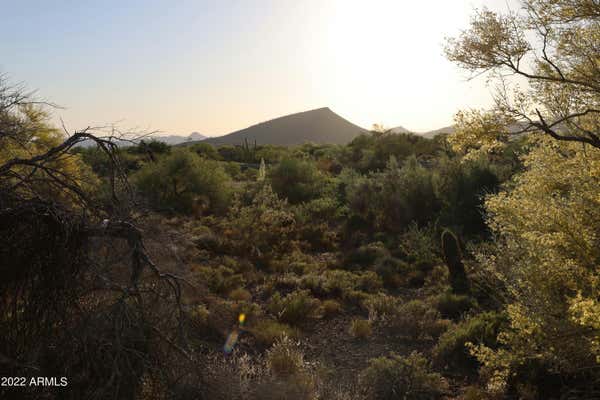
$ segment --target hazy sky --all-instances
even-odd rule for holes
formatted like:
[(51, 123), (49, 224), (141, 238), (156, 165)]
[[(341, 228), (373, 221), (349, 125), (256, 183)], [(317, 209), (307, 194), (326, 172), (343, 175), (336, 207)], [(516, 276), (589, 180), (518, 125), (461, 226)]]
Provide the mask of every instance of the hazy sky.
[(450, 124), (454, 114), (459, 108), (487, 106), (490, 102), (489, 90), (482, 79), (466, 82), (467, 74), (445, 60), (442, 54), (444, 38), (466, 27), (473, 8), (485, 6), (492, 9), (516, 8), (516, 0), (390, 0), (386, 1), (320, 0), (188, 1), (169, 0), (39, 1), (22, 0), (3, 3), (0, 30), (0, 72), (6, 73), (12, 81), (22, 81), (41, 96), (67, 108), (54, 111), (71, 130), (117, 122), (126, 129), (136, 127), (181, 134), (197, 131), (210, 135), (224, 134), (278, 116), (325, 106), (353, 122), (367, 128), (377, 122), (389, 127), (400, 125), (415, 131), (435, 129)]

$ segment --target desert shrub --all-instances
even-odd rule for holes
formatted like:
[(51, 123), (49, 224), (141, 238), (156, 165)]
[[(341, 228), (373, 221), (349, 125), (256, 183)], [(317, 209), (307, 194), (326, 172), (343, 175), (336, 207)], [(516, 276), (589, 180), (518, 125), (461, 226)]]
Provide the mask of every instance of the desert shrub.
[(378, 293), (376, 294), (370, 295), (363, 301), (362, 305), (369, 313), (369, 317), (374, 320), (382, 318), (393, 317), (396, 313), (400, 304), (398, 299), (392, 296), (382, 293)]
[(232, 192), (230, 184), (230, 179), (218, 162), (201, 158), (187, 150), (180, 149), (160, 158), (156, 163), (148, 163), (132, 176), (132, 180), (140, 194), (148, 201), (151, 206), (161, 210), (170, 210), (183, 213), (189, 213), (196, 210), (205, 210), (213, 212), (224, 212), (229, 204)]
[(426, 290), (430, 293), (439, 293), (444, 291), (448, 289), (449, 274), (447, 266), (443, 265), (435, 265), (432, 269), (427, 275), (424, 280), (424, 286)]
[(197, 280), (206, 283), (210, 290), (218, 294), (225, 295), (245, 284), (245, 280), (241, 274), (237, 274), (231, 269), (222, 265), (217, 267), (205, 266), (198, 267), (194, 271)]
[(337, 301), (329, 299), (322, 302), (322, 306), (323, 314), (326, 317), (331, 317), (335, 315), (340, 313), (343, 309), (341, 304)]
[(304, 223), (313, 223), (321, 221), (331, 221), (338, 217), (338, 202), (332, 197), (326, 195), (315, 199), (298, 205), (296, 208), (297, 215), (299, 220)]
[(299, 233), (302, 240), (311, 245), (313, 249), (324, 250), (331, 250), (336, 247), (338, 240), (338, 233), (333, 224), (339, 217), (338, 204), (332, 197), (324, 196), (295, 206), (295, 216), (300, 226)]
[(211, 231), (207, 227), (206, 230), (195, 234), (191, 238), (191, 239), (198, 249), (212, 251), (218, 251), (221, 246), (221, 242), (218, 236)]
[(282, 297), (278, 291), (272, 296), (267, 307), (269, 311), (276, 316), (280, 321), (296, 325), (299, 325), (305, 322), (309, 318), (313, 317), (320, 304), (318, 300), (314, 298), (310, 295), (310, 291), (306, 290), (297, 290)]
[(427, 360), (421, 354), (414, 352), (405, 357), (393, 353), (388, 357), (380, 357), (370, 360), (369, 365), (360, 375), (360, 381), (369, 399), (378, 400), (392, 400), (396, 399), (413, 400), (428, 400), (439, 399), (448, 390), (447, 382), (438, 374), (431, 371)]
[(436, 182), (436, 191), (443, 205), (440, 220), (444, 225), (461, 227), (463, 235), (486, 235), (487, 229), (483, 216), (483, 203), (484, 195), (496, 192), (500, 182), (490, 165), (479, 160), (466, 162), (460, 159), (451, 159), (442, 158), (438, 168), (438, 178)]
[(419, 227), (416, 223), (412, 223), (399, 237), (399, 243), (398, 247), (399, 257), (405, 259), (412, 264), (433, 266), (441, 261), (439, 254), (439, 241), (434, 229), (429, 226), (425, 227)]
[(252, 296), (252, 294), (247, 290), (242, 288), (238, 288), (233, 290), (229, 293), (229, 297), (231, 300), (238, 301), (247, 301), (251, 300)]
[(454, 368), (461, 368), (467, 370), (474, 370), (478, 365), (476, 358), (470, 355), (469, 349), (466, 347), (466, 343), (483, 344), (492, 348), (497, 348), (497, 336), (501, 328), (506, 325), (506, 316), (495, 312), (485, 312), (477, 315), (471, 318), (461, 322), (451, 327), (444, 333), (440, 337), (433, 351), (433, 355), (437, 364)]
[(385, 170), (369, 175), (367, 180), (358, 179), (346, 188), (348, 206), (351, 213), (363, 219), (369, 227), (383, 231), (399, 233), (403, 231), (413, 222), (423, 227), (436, 219), (440, 206), (434, 190), (434, 173), (420, 165), (419, 161), (414, 157), (409, 157), (400, 168), (395, 158), (390, 158)]
[(369, 298), (369, 294), (364, 292), (360, 290), (351, 290), (346, 293), (345, 294), (343, 298), (346, 303), (353, 306), (358, 307), (359, 307), (363, 304), (365, 300)]
[(277, 377), (284, 378), (298, 374), (304, 369), (304, 357), (299, 348), (298, 344), (287, 337), (284, 337), (278, 341), (268, 350), (266, 355), (267, 365), (271, 373)]
[(210, 333), (209, 330), (209, 312), (205, 305), (200, 304), (193, 306), (189, 312), (188, 317), (188, 333), (193, 337), (203, 337)]
[(258, 343), (265, 346), (269, 346), (276, 342), (284, 337), (294, 339), (299, 337), (298, 331), (286, 324), (284, 324), (271, 320), (261, 320), (252, 327), (248, 329), (252, 334)]
[(439, 312), (429, 304), (420, 300), (412, 300), (397, 307), (394, 316), (389, 321), (392, 331), (398, 334), (409, 337), (416, 340), (417, 339), (429, 337), (436, 338), (448, 327), (448, 321), (442, 320)]
[(411, 281), (412, 275), (410, 266), (406, 262), (393, 257), (384, 257), (376, 261), (374, 269), (377, 274), (382, 280), (384, 285), (389, 288), (396, 288), (402, 285), (407, 281)]
[(368, 243), (370, 244), (360, 246), (356, 249), (348, 253), (344, 261), (347, 269), (360, 269), (363, 267), (368, 267), (373, 265), (376, 260), (389, 256), (389, 252), (381, 242)]
[(233, 179), (238, 180), (240, 180), (244, 178), (244, 176), (241, 169), (240, 164), (239, 164), (235, 162), (222, 162), (221, 165), (226, 173)]
[(275, 167), (269, 172), (270, 181), (274, 191), (283, 198), (287, 198), (290, 203), (296, 204), (316, 198), (321, 193), (325, 179), (318, 170), (313, 162), (300, 160), (293, 158), (284, 159)]
[(199, 156), (203, 158), (214, 160), (222, 160), (222, 158), (215, 147), (209, 143), (205, 143), (199, 142), (201, 143), (196, 143), (190, 146), (190, 150), (194, 152)]
[(492, 397), (490, 393), (485, 392), (483, 389), (476, 386), (468, 386), (464, 391), (464, 392), (460, 398), (462, 400), (474, 400), (489, 399), (493, 399), (496, 397)]
[(315, 384), (313, 378), (308, 374), (302, 373), (285, 378), (275, 378), (267, 379), (258, 383), (256, 387), (251, 388), (250, 392), (251, 394), (248, 398), (252, 400), (313, 400), (317, 397)]
[(357, 339), (366, 339), (372, 335), (372, 330), (371, 321), (364, 319), (353, 319), (350, 325), (349, 332), (351, 336)]
[(436, 307), (443, 317), (447, 318), (456, 319), (476, 305), (476, 301), (471, 297), (467, 295), (461, 295), (455, 294), (450, 291), (448, 291), (435, 297), (433, 301)]
[(297, 227), (295, 218), (286, 201), (279, 199), (269, 185), (263, 184), (254, 195), (250, 204), (244, 204), (240, 199), (236, 199), (225, 219), (219, 220), (220, 234), (231, 251), (238, 255), (242, 255), (266, 267), (271, 260), (294, 252), (296, 248)]
[(333, 296), (345, 299), (353, 291), (366, 291), (371, 293), (376, 292), (382, 288), (382, 283), (380, 278), (372, 271), (357, 272), (355, 273), (343, 270), (327, 270), (322, 273), (305, 275), (301, 279), (301, 285), (305, 288), (310, 289), (316, 296)]

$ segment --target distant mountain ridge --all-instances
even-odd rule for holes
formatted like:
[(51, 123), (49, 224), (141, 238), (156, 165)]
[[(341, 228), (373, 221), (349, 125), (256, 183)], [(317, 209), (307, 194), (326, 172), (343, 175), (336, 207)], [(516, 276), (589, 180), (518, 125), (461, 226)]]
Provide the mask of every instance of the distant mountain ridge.
[[(203, 135), (198, 132), (193, 132), (187, 136), (174, 135), (160, 136), (145, 136), (139, 139), (127, 140), (114, 140), (118, 147), (127, 147), (132, 145), (137, 144), (143, 140), (147, 142), (150, 141), (156, 141), (164, 143), (170, 145), (177, 145), (190, 142), (195, 142), (203, 140), (208, 136)], [(82, 142), (78, 145), (82, 147), (87, 147), (94, 146), (96, 143), (90, 140), (87, 140)]]
[(393, 133), (408, 133), (428, 138), (432, 138), (440, 134), (453, 134), (456, 128), (452, 125), (438, 129), (425, 132), (417, 132), (411, 131), (401, 126), (394, 127), (389, 130)]
[(346, 144), (359, 135), (369, 131), (348, 121), (335, 113), (327, 107), (316, 109), (287, 115), (256, 124), (220, 137), (211, 137), (203, 140), (202, 142), (218, 145), (227, 144), (241, 144), (246, 140), (252, 143), (262, 144), (283, 145), (287, 146), (298, 145), (309, 142), (327, 144)]

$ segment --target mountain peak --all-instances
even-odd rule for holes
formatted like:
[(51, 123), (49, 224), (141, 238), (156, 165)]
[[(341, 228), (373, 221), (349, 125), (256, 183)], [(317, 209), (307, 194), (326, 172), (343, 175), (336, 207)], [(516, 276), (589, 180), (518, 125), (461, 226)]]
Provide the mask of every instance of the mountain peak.
[(355, 137), (367, 131), (343, 118), (334, 112), (328, 106), (278, 117), (220, 137), (204, 139), (207, 143), (216, 144), (240, 144), (246, 140), (260, 144), (289, 145), (296, 145), (311, 142), (315, 143), (342, 144), (348, 143)]

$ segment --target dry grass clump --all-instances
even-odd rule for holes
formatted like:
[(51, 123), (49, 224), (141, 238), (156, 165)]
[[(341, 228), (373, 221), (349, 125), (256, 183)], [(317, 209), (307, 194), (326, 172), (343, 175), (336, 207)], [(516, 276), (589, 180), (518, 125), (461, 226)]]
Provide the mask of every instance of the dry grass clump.
[(364, 340), (371, 336), (373, 332), (371, 323), (369, 320), (361, 319), (354, 319), (351, 323), (349, 330), (349, 332), (354, 338)]
[(234, 301), (244, 301), (246, 302), (251, 300), (252, 298), (252, 294), (247, 290), (243, 288), (239, 288), (232, 290), (229, 294), (229, 298)]
[(431, 400), (440, 399), (448, 389), (448, 384), (440, 374), (431, 372), (427, 359), (418, 352), (414, 352), (405, 357), (393, 353), (388, 357), (380, 357), (369, 360), (369, 365), (360, 375), (360, 383), (363, 388), (368, 399), (377, 400), (393, 400), (397, 399), (412, 400)]
[(281, 321), (287, 323), (295, 325), (300, 325), (307, 321), (310, 318), (315, 316), (316, 312), (320, 305), (320, 301), (311, 296), (309, 290), (297, 290), (285, 296), (282, 296), (277, 292), (272, 296), (267, 307), (269, 311)]
[(270, 320), (262, 320), (249, 329), (252, 334), (258, 343), (265, 346), (269, 346), (280, 340), (284, 337), (286, 337), (294, 339), (299, 337), (299, 332), (295, 329), (286, 324), (285, 324)]
[(333, 316), (339, 314), (343, 309), (342, 305), (337, 301), (329, 299), (330, 300), (327, 300), (323, 301), (322, 306), (323, 315), (328, 318)]

